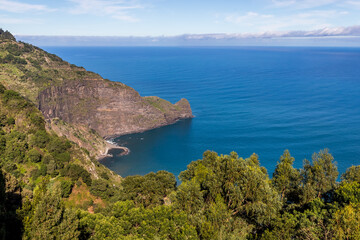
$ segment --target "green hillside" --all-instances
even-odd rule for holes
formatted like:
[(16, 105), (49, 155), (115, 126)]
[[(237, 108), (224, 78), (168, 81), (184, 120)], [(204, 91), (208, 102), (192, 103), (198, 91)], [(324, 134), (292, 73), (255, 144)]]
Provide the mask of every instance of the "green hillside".
[[(64, 61), (59, 57), (32, 45), (18, 41), (9, 33), (1, 30), (0, 39), (0, 83), (7, 88), (18, 92), (38, 107), (50, 124), (54, 123), (53, 119), (59, 119), (65, 122), (62, 126), (52, 126), (54, 131), (59, 130), (58, 134), (70, 138), (75, 142), (89, 151), (91, 155), (99, 157), (105, 153), (108, 148), (108, 144), (99, 138), (98, 134), (103, 138), (118, 136), (126, 134), (145, 131), (174, 123), (179, 120), (193, 117), (190, 104), (185, 98), (174, 104), (157, 97), (143, 97), (133, 89), (125, 84), (104, 79), (99, 75)], [(97, 134), (87, 134), (94, 130)], [(80, 131), (82, 136), (78, 135)]]
[(56, 86), (61, 84), (64, 80), (93, 79), (102, 79), (99, 75), (85, 70), (84, 68), (75, 66), (64, 61), (59, 57), (53, 54), (51, 54), (39, 48), (27, 43), (14, 41), (15, 39), (9, 32), (6, 36), (4, 32), (0, 38), (0, 76), (2, 84), (9, 89), (15, 90), (30, 100), (36, 105), (38, 104), (37, 98), (40, 91), (50, 86)]
[[(271, 180), (256, 154), (244, 159), (233, 152), (228, 155), (221, 155), (207, 150), (201, 159), (190, 163), (180, 175), (178, 185), (174, 174), (164, 171), (122, 178), (100, 164), (88, 151), (77, 144), (79, 138), (84, 147), (91, 139), (97, 141), (96, 146), (102, 146), (101, 137), (87, 128), (76, 126), (54, 118), (47, 122), (37, 107), (37, 94), (49, 85), (55, 86), (65, 79), (96, 78), (100, 76), (69, 64), (57, 57), (29, 44), (17, 42), (10, 33), (0, 30), (0, 83), (0, 123), (0, 239), (99, 239), (169, 239), (173, 240), (190, 239), (360, 239), (360, 166), (351, 166), (341, 177), (341, 182), (337, 182), (339, 173), (334, 159), (327, 149), (313, 154), (311, 161), (305, 160), (302, 169), (293, 168), (294, 159), (287, 150), (281, 156)], [(156, 97), (148, 97), (143, 99), (151, 111), (163, 113), (170, 108), (189, 108), (188, 101), (182, 100), (175, 106)]]
[[(48, 191), (57, 191), (58, 198), (71, 196), (73, 186), (80, 185), (87, 186), (83, 191), (88, 191), (99, 182), (109, 185), (108, 191), (119, 188), (120, 177), (109, 170), (88, 155), (86, 151), (64, 138), (59, 137), (54, 133), (46, 131), (44, 118), (34, 105), (34, 104), (25, 99), (18, 93), (12, 90), (6, 90), (4, 86), (0, 84), (0, 152), (1, 182), (3, 183), (2, 196), (3, 207), (2, 210), (2, 225), (6, 230), (4, 232), (20, 233), (21, 224), (15, 228), (14, 222), (19, 221), (19, 217), (14, 211), (29, 200), (34, 200), (40, 185), (45, 183), (43, 195)], [(74, 203), (73, 205), (77, 207), (86, 209), (91, 206), (96, 208), (96, 202), (86, 202), (87, 206)], [(27, 212), (25, 217), (31, 218), (31, 213)], [(11, 221), (7, 220), (8, 216), (13, 219)], [(99, 198), (94, 196), (94, 199)]]
[(342, 177), (342, 183), (336, 183), (338, 172), (332, 156), (327, 150), (314, 154), (312, 161), (305, 161), (302, 169), (293, 168), (294, 159), (287, 150), (280, 159), (271, 181), (265, 168), (261, 166), (256, 153), (246, 159), (239, 157), (234, 151), (229, 155), (221, 155), (208, 151), (204, 153), (203, 159), (191, 163), (180, 175), (181, 184), (177, 186), (174, 175), (165, 171), (161, 171), (143, 176), (130, 176), (122, 179), (88, 156), (86, 152), (75, 144), (46, 130), (43, 117), (33, 104), (14, 91), (0, 85), (0, 235), (1, 239), (260, 239), (358, 239), (360, 235), (360, 167), (351, 167)]

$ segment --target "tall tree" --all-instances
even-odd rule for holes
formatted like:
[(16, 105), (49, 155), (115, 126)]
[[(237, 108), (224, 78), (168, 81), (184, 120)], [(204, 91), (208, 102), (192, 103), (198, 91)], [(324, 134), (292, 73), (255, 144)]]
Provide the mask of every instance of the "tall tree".
[(75, 214), (69, 209), (65, 209), (65, 208), (61, 200), (61, 191), (60, 186), (56, 185), (52, 188), (48, 189), (44, 192), (45, 191), (38, 191), (39, 196), (34, 196), (33, 204), (37, 204), (32, 206), (32, 216), (29, 216), (31, 220), (26, 222), (25, 228), (26, 232), (25, 234), (25, 238), (43, 240), (43, 239), (60, 240), (64, 240), (77, 239), (79, 235), (78, 226), (78, 220)]
[(293, 163), (295, 159), (291, 156), (289, 151), (285, 150), (278, 163), (274, 172), (272, 182), (274, 186), (278, 191), (279, 192), (281, 197), (281, 201), (283, 201), (287, 199), (290, 193), (295, 192), (298, 187), (300, 183), (300, 171), (296, 169), (293, 167)]
[(352, 167), (348, 168), (344, 174), (342, 174), (341, 179), (350, 182), (355, 181), (360, 183), (360, 166), (350, 166)]
[(338, 172), (336, 164), (333, 157), (329, 152), (327, 148), (318, 153), (314, 153), (312, 157), (312, 164), (307, 160), (304, 161), (304, 169), (302, 173), (303, 177), (304, 197), (305, 202), (309, 201), (316, 197), (322, 197), (322, 193), (323, 194), (335, 187), (337, 178), (339, 173)]

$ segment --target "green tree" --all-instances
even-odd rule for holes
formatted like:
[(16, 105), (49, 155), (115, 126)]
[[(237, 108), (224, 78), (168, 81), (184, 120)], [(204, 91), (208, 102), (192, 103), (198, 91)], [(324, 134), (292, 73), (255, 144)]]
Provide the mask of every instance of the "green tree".
[(360, 183), (360, 166), (351, 166), (351, 167), (347, 169), (345, 173), (341, 176), (341, 179), (347, 181), (355, 181)]
[(32, 150), (28, 151), (27, 156), (28, 161), (35, 163), (40, 162), (42, 157), (41, 153), (38, 150), (34, 149), (30, 149)]
[[(294, 168), (293, 167), (293, 163), (295, 159), (291, 156), (289, 151), (285, 150), (278, 163), (274, 172), (272, 182), (273, 184), (280, 194), (281, 198), (282, 201), (287, 200), (290, 194), (296, 195), (300, 182), (300, 171)], [(293, 197), (291, 200), (294, 199)]]
[(333, 156), (329, 153), (328, 148), (324, 150), (313, 154), (312, 159), (312, 164), (307, 160), (304, 161), (304, 169), (302, 173), (303, 177), (303, 185), (304, 193), (303, 197), (305, 202), (310, 201), (316, 197), (320, 197), (327, 192), (336, 186), (336, 180), (338, 176), (338, 171)]
[(340, 185), (335, 191), (335, 198), (337, 202), (344, 206), (346, 204), (352, 203), (355, 204), (360, 204), (360, 183), (358, 182), (349, 182), (343, 181)]
[(91, 184), (90, 192), (94, 195), (102, 198), (107, 200), (114, 195), (114, 189), (110, 184), (109, 186), (109, 182), (102, 179), (99, 179), (92, 181), (92, 186)]
[(155, 239), (172, 239), (177, 240), (184, 239), (198, 239), (198, 237), (195, 229), (189, 222), (185, 213), (174, 209), (170, 206), (157, 206), (152, 208), (136, 207), (134, 203), (130, 201), (120, 201), (113, 204), (110, 215), (96, 214), (91, 214), (82, 212), (80, 218), (80, 226), (82, 230), (81, 237), (87, 239), (144, 239), (148, 240)]
[(49, 139), (49, 137), (48, 133), (44, 130), (39, 130), (31, 137), (30, 142), (31, 145), (34, 146), (41, 148), (45, 148), (47, 143), (48, 143)]
[(77, 239), (79, 235), (78, 226), (78, 220), (76, 216), (70, 209), (66, 209), (61, 201), (61, 191), (59, 186), (55, 185), (53, 189), (48, 189), (45, 193), (41, 191), (39, 192), (40, 196), (39, 195), (40, 199), (33, 208), (33, 215), (31, 219), (30, 225), (26, 228), (28, 231), (26, 235), (31, 239), (37, 239), (41, 240), (46, 239), (57, 239), (62, 240), (69, 239)]
[(61, 191), (61, 197), (66, 198), (68, 198), (70, 196), (73, 186), (74, 186), (74, 182), (73, 181), (65, 180), (67, 179), (63, 179), (60, 181)]
[(179, 209), (180, 209), (190, 214), (194, 214), (200, 211), (204, 204), (203, 194), (200, 187), (199, 183), (193, 180), (183, 182), (179, 187), (176, 193), (176, 196), (174, 200), (175, 202), (175, 206)]
[(76, 164), (68, 164), (62, 169), (61, 170), (61, 175), (63, 176), (70, 177), (72, 180), (74, 182), (80, 178), (81, 177), (84, 183), (85, 183), (89, 186), (91, 186), (92, 182), (91, 176), (89, 172), (84, 169), (83, 167)]
[(176, 181), (175, 176), (171, 173), (164, 171), (159, 171), (156, 173), (150, 173), (143, 176), (130, 176), (125, 178), (122, 183), (123, 190), (121, 192), (122, 200), (132, 200), (138, 205), (136, 206), (142, 205), (146, 207), (160, 205), (164, 203), (166, 198), (171, 192), (175, 190), (176, 186)]
[(270, 223), (272, 219), (276, 216), (281, 206), (277, 192), (271, 185), (265, 168), (261, 167), (256, 153), (246, 159), (240, 158), (234, 151), (229, 155), (223, 155), (219, 156), (213, 152), (208, 151), (204, 153), (203, 159), (189, 165), (187, 170), (180, 174), (180, 179), (183, 181), (179, 188), (177, 204), (184, 207), (189, 206), (195, 206), (199, 205), (189, 201), (182, 203), (187, 199), (182, 196), (188, 196), (184, 190), (181, 196), (180, 193), (183, 184), (185, 189), (190, 187), (194, 190), (193, 199), (198, 200), (199, 192), (203, 194), (204, 208), (208, 207), (211, 203), (216, 202), (216, 198), (220, 195), (234, 218), (242, 218), (247, 219), (248, 223), (255, 224), (259, 227), (263, 227)]
[(332, 227), (334, 231), (334, 235), (336, 239), (351, 239), (353, 240), (360, 239), (360, 208), (359, 204), (356, 205), (350, 204), (339, 210), (335, 213), (335, 219), (334, 223)]

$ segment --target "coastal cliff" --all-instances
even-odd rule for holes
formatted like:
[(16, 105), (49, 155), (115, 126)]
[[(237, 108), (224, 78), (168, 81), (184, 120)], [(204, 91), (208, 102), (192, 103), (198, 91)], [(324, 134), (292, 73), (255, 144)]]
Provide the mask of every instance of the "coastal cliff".
[(178, 120), (192, 117), (190, 105), (186, 99), (182, 99), (178, 103), (174, 104), (157, 97), (142, 97), (133, 89), (121, 83), (102, 80), (84, 80), (76, 80), (66, 81), (60, 86), (52, 86), (40, 92), (38, 99), (39, 108), (47, 119), (58, 118), (73, 124), (82, 124), (96, 131), (103, 137), (108, 138), (121, 135), (143, 131), (174, 123)]
[(103, 138), (110, 138), (126, 134), (140, 132), (174, 123), (178, 120), (193, 117), (190, 105), (185, 98), (174, 104), (157, 97), (143, 97), (136, 91), (125, 84), (104, 79), (99, 75), (69, 63), (56, 56), (30, 44), (19, 42), (9, 33), (11, 36), (0, 37), (0, 82), (8, 89), (15, 90), (38, 107), (43, 114), (46, 120), (59, 119), (71, 125), (74, 131), (69, 128), (54, 127), (58, 135), (66, 136), (79, 144), (97, 156), (108, 149), (105, 139), (103, 143), (90, 146), (92, 137), (86, 139), (88, 135), (84, 135), (83, 139), (74, 138), (76, 131), (84, 132), (95, 131)]

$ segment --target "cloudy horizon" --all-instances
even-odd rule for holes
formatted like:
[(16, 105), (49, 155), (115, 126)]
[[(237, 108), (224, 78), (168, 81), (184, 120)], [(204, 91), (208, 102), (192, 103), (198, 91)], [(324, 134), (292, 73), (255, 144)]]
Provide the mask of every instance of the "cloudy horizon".
[(187, 46), (210, 45), (219, 46), (300, 46), (339, 46), (360, 47), (360, 24), (359, 26), (326, 28), (308, 31), (294, 31), (247, 33), (238, 33), (230, 34), (220, 33), (198, 34), (186, 34), (171, 36), (69, 36), (29, 35), (16, 35), (17, 39), (23, 41), (42, 46)]
[(181, 1), (169, 0), (61, 0), (57, 1), (35, 0), (0, 0), (0, 27), (10, 31), (20, 39), (63, 39), (75, 39), (82, 38), (81, 42), (102, 37), (114, 41), (135, 38), (135, 41), (158, 42), (180, 41), (187, 42), (234, 42), (236, 43), (251, 39), (257, 40), (282, 38), (293, 42), (293, 38), (300, 38), (307, 41), (314, 39), (314, 45), (318, 41), (318, 37), (337, 39), (336, 44), (341, 41), (336, 38), (346, 37), (342, 44), (359, 45), (357, 36), (360, 36), (360, 21), (358, 14), (360, 7), (360, 0), (254, 0), (249, 2), (230, 0), (225, 2), (218, 0), (210, 0), (206, 2), (185, 0)]

